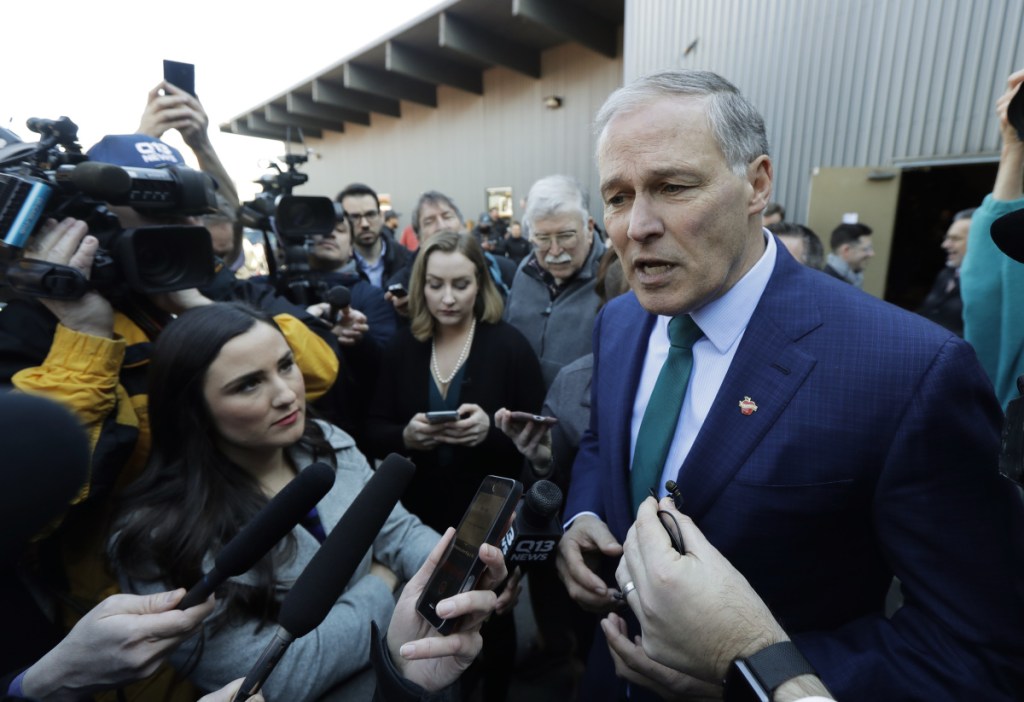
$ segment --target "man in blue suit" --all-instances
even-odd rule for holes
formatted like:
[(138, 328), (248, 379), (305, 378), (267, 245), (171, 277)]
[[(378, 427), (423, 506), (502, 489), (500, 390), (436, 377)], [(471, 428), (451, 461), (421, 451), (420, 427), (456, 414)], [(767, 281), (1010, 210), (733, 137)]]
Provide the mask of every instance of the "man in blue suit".
[[(608, 611), (616, 604), (610, 574), (643, 494), (630, 480), (638, 434), (669, 349), (669, 320), (683, 315), (696, 323), (700, 337), (692, 346), (692, 371), (676, 405), (680, 409), (657, 486), (676, 480), (684, 510), (761, 595), (837, 699), (1007, 700), (1024, 698), (1024, 513), (1018, 493), (997, 471), (1000, 409), (970, 346), (943, 329), (799, 264), (760, 225), (771, 192), (772, 172), (762, 118), (731, 84), (711, 72), (674, 71), (647, 77), (614, 93), (598, 114), (598, 155), (605, 224), (633, 291), (607, 304), (595, 324), (591, 423), (574, 466), (566, 514), (573, 521), (559, 547), (558, 568), (571, 596), (588, 609)], [(609, 679), (613, 667), (603, 640), (593, 648), (582, 699), (620, 699), (624, 686)], [(717, 682), (674, 676), (674, 695), (721, 696)], [(902, 582), (903, 606), (889, 619), (884, 614), (885, 597), (894, 576)], [(671, 620), (672, 610), (653, 614)]]

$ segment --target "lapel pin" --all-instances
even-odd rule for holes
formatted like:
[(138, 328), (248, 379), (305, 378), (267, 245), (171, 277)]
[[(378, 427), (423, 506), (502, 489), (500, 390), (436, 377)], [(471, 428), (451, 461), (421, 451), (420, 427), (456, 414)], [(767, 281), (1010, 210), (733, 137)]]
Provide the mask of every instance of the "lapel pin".
[(758, 408), (756, 403), (748, 396), (744, 396), (745, 398), (738, 403), (740, 410), (743, 415), (748, 416), (756, 412)]

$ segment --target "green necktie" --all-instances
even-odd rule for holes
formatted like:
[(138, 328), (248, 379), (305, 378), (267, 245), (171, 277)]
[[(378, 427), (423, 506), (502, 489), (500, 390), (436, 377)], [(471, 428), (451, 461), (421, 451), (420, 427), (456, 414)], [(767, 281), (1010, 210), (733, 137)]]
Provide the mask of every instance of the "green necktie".
[(634, 515), (643, 500), (650, 495), (650, 489), (656, 487), (663, 470), (674, 435), (693, 364), (692, 346), (704, 334), (689, 315), (684, 314), (673, 318), (669, 323), (668, 330), (671, 347), (658, 377), (644, 414), (636, 441), (631, 472), (631, 490)]

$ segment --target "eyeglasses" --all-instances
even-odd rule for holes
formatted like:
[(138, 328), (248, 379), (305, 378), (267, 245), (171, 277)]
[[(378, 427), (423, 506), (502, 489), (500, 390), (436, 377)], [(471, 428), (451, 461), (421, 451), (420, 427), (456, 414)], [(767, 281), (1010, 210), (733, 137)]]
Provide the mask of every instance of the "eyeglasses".
[(379, 210), (372, 211), (368, 211), (361, 213), (354, 213), (346, 212), (346, 216), (355, 224), (358, 224), (363, 218), (371, 222), (380, 216)]
[(576, 229), (559, 232), (554, 235), (546, 234), (533, 234), (530, 239), (535, 248), (541, 251), (545, 251), (551, 248), (553, 241), (557, 241), (559, 248), (564, 249), (574, 248), (577, 243), (577, 233)]

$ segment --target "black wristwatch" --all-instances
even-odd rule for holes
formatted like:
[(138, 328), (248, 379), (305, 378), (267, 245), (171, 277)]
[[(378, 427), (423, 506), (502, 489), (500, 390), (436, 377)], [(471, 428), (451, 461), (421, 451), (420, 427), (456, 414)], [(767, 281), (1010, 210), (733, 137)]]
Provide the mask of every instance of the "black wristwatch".
[(816, 671), (791, 641), (784, 641), (769, 646), (746, 658), (738, 658), (733, 661), (724, 680), (724, 702), (772, 702), (774, 691), (784, 683), (793, 678), (804, 674), (817, 675)]

